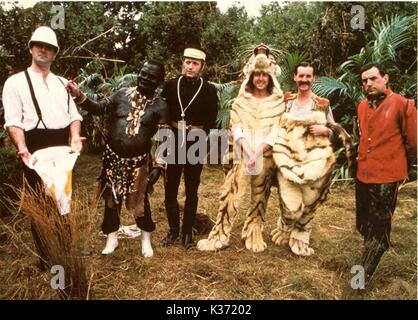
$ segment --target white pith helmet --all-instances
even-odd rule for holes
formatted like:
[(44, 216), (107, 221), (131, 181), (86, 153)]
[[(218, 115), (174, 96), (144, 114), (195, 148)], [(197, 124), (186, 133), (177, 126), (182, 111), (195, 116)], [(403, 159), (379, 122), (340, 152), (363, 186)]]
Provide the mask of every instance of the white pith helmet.
[(36, 29), (32, 35), (32, 36), (28, 44), (30, 48), (32, 42), (39, 42), (48, 44), (56, 48), (58, 54), (59, 48), (57, 38), (55, 32), (50, 28), (46, 26), (41, 26)]

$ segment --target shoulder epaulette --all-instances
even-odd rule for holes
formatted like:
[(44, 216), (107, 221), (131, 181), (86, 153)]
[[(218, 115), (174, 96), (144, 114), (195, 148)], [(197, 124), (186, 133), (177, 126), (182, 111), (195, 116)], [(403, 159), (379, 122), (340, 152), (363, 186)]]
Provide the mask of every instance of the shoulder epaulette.
[(296, 99), (297, 95), (297, 93), (293, 93), (289, 91), (290, 92), (286, 92), (284, 95), (284, 100), (287, 101)]
[(314, 96), (313, 99), (315, 103), (318, 107), (328, 107), (330, 103), (328, 99), (317, 96)]
[(315, 110), (322, 111), (326, 113), (328, 113), (329, 109), (330, 103), (328, 99), (317, 96), (314, 96), (312, 99), (314, 100), (315, 106)]

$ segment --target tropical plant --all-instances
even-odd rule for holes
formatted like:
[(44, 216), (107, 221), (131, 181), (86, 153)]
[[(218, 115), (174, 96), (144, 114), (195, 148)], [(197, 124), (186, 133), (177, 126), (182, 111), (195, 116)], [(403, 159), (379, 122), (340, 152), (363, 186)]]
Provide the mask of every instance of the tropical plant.
[[(386, 22), (379, 22), (372, 28), (372, 32), (374, 39), (370, 41), (356, 54), (351, 56), (337, 68), (337, 72), (341, 74), (339, 77), (321, 77), (313, 84), (313, 90), (316, 94), (328, 97), (333, 100), (334, 110), (339, 111), (338, 108), (343, 108), (339, 114), (346, 114), (347, 112), (353, 116), (355, 115), (355, 107), (364, 96), (359, 77), (361, 67), (368, 63), (381, 63), (385, 65), (393, 80), (392, 84), (399, 92), (406, 91), (410, 92), (415, 89), (414, 96), (416, 96), (416, 72), (412, 71), (416, 65), (416, 59), (413, 57), (409, 57), (406, 70), (402, 70), (397, 64), (401, 55), (403, 49), (413, 41), (411, 34), (411, 29), (417, 16), (408, 16), (402, 17), (394, 15), (390, 18), (386, 18)], [(401, 64), (405, 66), (405, 61)]]
[(216, 87), (217, 91), (218, 99), (219, 103), (218, 104), (217, 125), (218, 129), (227, 129), (229, 125), (230, 119), (230, 110), (233, 102), (238, 93), (239, 85), (235, 83), (231, 83), (221, 84), (211, 83)]
[(284, 92), (289, 91), (295, 91), (295, 84), (293, 80), (293, 72), (296, 66), (300, 63), (306, 59), (307, 55), (306, 53), (292, 52), (287, 52), (280, 61), (279, 63), (281, 70), (281, 74), (278, 79), (282, 89)]

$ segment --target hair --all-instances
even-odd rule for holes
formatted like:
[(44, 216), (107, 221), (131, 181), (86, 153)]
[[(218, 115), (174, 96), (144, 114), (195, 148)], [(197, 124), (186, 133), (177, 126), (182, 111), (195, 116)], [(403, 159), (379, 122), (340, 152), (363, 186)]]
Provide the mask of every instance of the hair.
[(149, 59), (151, 60), (147, 60), (144, 65), (148, 63), (156, 66), (160, 68), (161, 72), (161, 79), (164, 79), (165, 75), (165, 69), (164, 65), (161, 60), (153, 59)]
[(378, 69), (379, 73), (382, 77), (386, 75), (387, 73), (386, 69), (384, 65), (379, 63), (370, 63), (363, 65), (360, 70), (360, 75), (364, 72), (374, 67)]
[[(254, 86), (253, 82), (254, 74), (256, 72), (252, 72), (248, 81), (245, 88), (246, 91), (252, 93), (254, 90)], [(267, 86), (267, 90), (269, 94), (271, 94), (273, 93), (273, 89), (274, 85), (273, 80), (270, 74), (268, 74), (269, 78), (269, 81)]]
[(317, 75), (316, 74), (316, 70), (313, 64), (313, 63), (308, 62), (304, 61), (296, 65), (293, 71), (293, 74), (296, 75), (297, 75), (298, 69), (300, 67), (311, 67), (313, 70), (313, 76)]

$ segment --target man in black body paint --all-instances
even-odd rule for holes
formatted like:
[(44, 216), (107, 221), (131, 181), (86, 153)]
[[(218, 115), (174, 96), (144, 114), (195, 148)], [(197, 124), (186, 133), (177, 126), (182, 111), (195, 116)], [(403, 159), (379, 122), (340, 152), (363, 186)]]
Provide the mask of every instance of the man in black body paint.
[(84, 109), (93, 114), (99, 115), (110, 114), (108, 126), (108, 133), (103, 160), (103, 167), (99, 182), (99, 190), (105, 201), (105, 209), (102, 230), (107, 236), (107, 242), (102, 254), (112, 254), (118, 245), (117, 233), (120, 223), (120, 212), (124, 201), (129, 212), (133, 214), (137, 224), (141, 231), (141, 252), (144, 257), (153, 257), (150, 235), (155, 229), (155, 225), (152, 219), (150, 206), (148, 198), (148, 190), (166, 169), (166, 162), (157, 153), (153, 164), (150, 155), (152, 144), (151, 139), (159, 128), (168, 128), (169, 115), (167, 105), (163, 99), (155, 96), (155, 91), (164, 78), (165, 71), (162, 63), (155, 60), (148, 60), (139, 71), (137, 86), (132, 88), (122, 88), (111, 96), (98, 102), (88, 99), (72, 81), (68, 85), (68, 89), (76, 98), (76, 102)]

